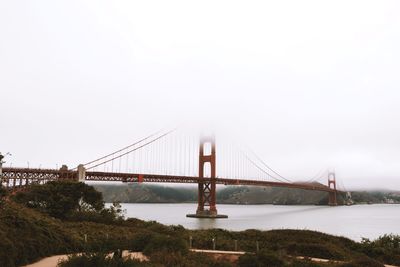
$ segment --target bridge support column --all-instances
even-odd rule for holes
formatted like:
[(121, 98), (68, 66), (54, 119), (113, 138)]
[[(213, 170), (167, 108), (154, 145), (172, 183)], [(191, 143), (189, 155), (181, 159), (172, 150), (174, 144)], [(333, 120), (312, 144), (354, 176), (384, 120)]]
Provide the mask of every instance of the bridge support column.
[(79, 182), (83, 182), (85, 181), (86, 171), (85, 167), (81, 164), (79, 166), (78, 164), (77, 170), (78, 176), (78, 180)]
[[(227, 218), (227, 215), (219, 215), (216, 208), (216, 184), (215, 180), (216, 176), (216, 160), (215, 137), (209, 137), (207, 138), (203, 138), (200, 140), (199, 157), (199, 176), (200, 180), (198, 184), (198, 205), (197, 209), (196, 214), (188, 214), (187, 217), (204, 218)], [(209, 164), (210, 170), (210, 177), (205, 177), (205, 169)], [(206, 181), (200, 181), (205, 178), (210, 178), (210, 180)]]
[(335, 173), (332, 172), (328, 174), (328, 187), (333, 190), (329, 192), (329, 200), (328, 205), (331, 206), (336, 206), (338, 205), (337, 201), (337, 197), (336, 182)]

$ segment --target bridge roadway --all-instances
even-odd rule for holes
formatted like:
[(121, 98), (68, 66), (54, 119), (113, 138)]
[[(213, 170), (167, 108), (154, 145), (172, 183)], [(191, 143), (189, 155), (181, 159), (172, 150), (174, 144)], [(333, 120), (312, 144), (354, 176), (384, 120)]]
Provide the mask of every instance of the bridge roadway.
[[(84, 181), (105, 181), (141, 183), (141, 182), (150, 183), (172, 183), (195, 184), (211, 182), (212, 178), (202, 178), (194, 176), (163, 175), (155, 174), (140, 174), (124, 173), (104, 172), (86, 171), (84, 177)], [(54, 180), (62, 180), (71, 179), (78, 180), (78, 172), (74, 170), (41, 169), (21, 168), (9, 168), (5, 167), (3, 170), (3, 175), (2, 184), (11, 187), (35, 183), (43, 183)], [(214, 179), (216, 184), (229, 185), (243, 185), (254, 186), (275, 187), (292, 188), (333, 193), (335, 190), (321, 184), (311, 183), (290, 183), (255, 180), (242, 179), (222, 178), (218, 177)]]

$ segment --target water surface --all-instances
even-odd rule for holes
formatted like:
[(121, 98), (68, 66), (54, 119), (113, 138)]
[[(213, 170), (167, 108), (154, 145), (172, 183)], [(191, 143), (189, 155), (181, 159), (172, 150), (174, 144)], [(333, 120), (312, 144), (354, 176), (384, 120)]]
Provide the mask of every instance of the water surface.
[(186, 214), (195, 212), (197, 204), (131, 204), (123, 203), (122, 206), (126, 211), (126, 217), (133, 217), (145, 220), (154, 220), (167, 225), (180, 225), (190, 229), (200, 229), (219, 228), (238, 231), (248, 229), (258, 229), (262, 230), (281, 229), (303, 229), (314, 230), (336, 235), (344, 236), (359, 241), (363, 237), (374, 239), (384, 234), (400, 234), (400, 205), (387, 204), (367, 205), (341, 206), (336, 207), (320, 206), (289, 206), (267, 205), (217, 205), (219, 213), (228, 215), (229, 219), (205, 219), (187, 218)]

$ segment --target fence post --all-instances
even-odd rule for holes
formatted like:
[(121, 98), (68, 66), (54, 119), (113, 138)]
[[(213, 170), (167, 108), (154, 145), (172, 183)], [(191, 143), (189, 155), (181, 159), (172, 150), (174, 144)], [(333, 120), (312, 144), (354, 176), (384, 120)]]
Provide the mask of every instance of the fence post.
[(234, 240), (234, 250), (237, 251), (238, 251), (238, 240)]
[(189, 238), (189, 249), (192, 249), (192, 244), (193, 238), (191, 235)]
[(256, 241), (256, 251), (258, 254), (259, 250), (259, 241)]
[(213, 250), (217, 249), (216, 248), (216, 238), (212, 238), (213, 246)]

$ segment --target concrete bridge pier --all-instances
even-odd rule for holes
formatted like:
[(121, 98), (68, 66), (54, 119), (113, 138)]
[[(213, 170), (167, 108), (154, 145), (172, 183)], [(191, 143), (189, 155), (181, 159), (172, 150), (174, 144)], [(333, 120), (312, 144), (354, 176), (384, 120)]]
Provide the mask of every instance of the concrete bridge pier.
[(78, 177), (77, 177), (79, 182), (85, 182), (86, 170), (83, 164), (79, 164), (81, 165), (78, 165), (77, 170)]

